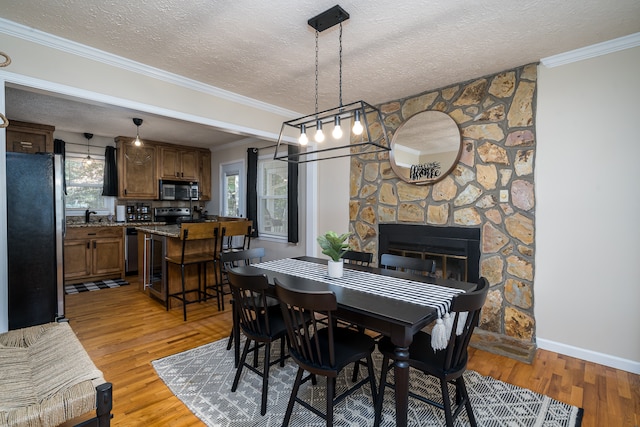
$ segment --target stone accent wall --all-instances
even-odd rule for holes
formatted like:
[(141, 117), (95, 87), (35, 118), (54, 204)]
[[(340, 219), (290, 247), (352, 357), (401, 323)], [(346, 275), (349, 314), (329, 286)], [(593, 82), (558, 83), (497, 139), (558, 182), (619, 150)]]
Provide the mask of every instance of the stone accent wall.
[[(491, 285), (478, 332), (473, 343), (478, 347), (523, 360), (530, 360), (535, 352), (535, 322), (533, 310), (533, 297), (535, 241), (535, 213), (534, 174), (535, 144), (535, 101), (537, 74), (536, 63), (515, 69), (379, 105), (383, 115), (389, 142), (400, 125), (416, 113), (428, 110), (437, 110), (449, 114), (459, 126), (462, 137), (463, 151), (459, 163), (451, 174), (435, 184), (418, 186), (401, 181), (392, 170), (387, 153), (355, 156), (351, 158), (350, 195), (350, 218), (351, 244), (356, 249), (377, 253), (378, 223), (407, 223), (481, 228), (481, 251), (480, 274), (488, 279)], [(500, 201), (500, 190), (507, 190), (509, 201)]]

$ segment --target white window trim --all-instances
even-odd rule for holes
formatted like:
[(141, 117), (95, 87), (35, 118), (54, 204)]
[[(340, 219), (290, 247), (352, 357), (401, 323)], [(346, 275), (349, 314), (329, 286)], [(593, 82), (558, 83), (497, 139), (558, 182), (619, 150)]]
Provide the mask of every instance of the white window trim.
[[(259, 231), (258, 234), (260, 239), (263, 239), (267, 241), (280, 242), (288, 242), (288, 235), (282, 235)], [(273, 155), (263, 155), (258, 157), (258, 180), (260, 180), (261, 173), (260, 172), (260, 162), (267, 160), (273, 160)], [(260, 208), (260, 194), (258, 194), (258, 217), (261, 221), (262, 217), (259, 212)], [(288, 199), (287, 202), (288, 205)]]

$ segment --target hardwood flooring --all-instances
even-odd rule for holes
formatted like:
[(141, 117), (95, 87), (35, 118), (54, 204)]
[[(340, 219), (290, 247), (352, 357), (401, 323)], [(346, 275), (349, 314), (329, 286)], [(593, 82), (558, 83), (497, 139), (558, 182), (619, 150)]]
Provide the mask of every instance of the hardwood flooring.
[[(226, 311), (219, 313), (214, 302), (188, 305), (188, 322), (182, 321), (182, 310), (176, 309), (166, 312), (162, 304), (148, 297), (138, 290), (135, 280), (130, 280), (132, 285), (66, 296), (66, 309), (70, 324), (98, 368), (102, 370), (106, 379), (113, 383), (113, 426), (200, 426), (204, 425), (173, 395), (156, 374), (150, 362), (157, 359), (227, 337), (231, 327), (230, 305), (225, 304)], [(583, 427), (615, 426), (640, 427), (640, 376), (540, 349), (531, 365), (471, 348), (468, 368), (509, 383), (530, 389), (567, 403), (584, 408)]]

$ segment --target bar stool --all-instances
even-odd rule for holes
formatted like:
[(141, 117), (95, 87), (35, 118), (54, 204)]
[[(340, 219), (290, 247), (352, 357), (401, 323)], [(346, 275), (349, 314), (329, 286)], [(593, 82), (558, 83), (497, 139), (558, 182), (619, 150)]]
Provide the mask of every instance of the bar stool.
[[(207, 263), (214, 262), (214, 253), (202, 250), (202, 246), (198, 247), (188, 247), (187, 242), (192, 242), (207, 239), (215, 239), (215, 235), (216, 223), (181, 223), (180, 238), (182, 242), (181, 257), (169, 256), (165, 258), (168, 267), (170, 263), (180, 267), (181, 273), (181, 291), (172, 293), (168, 293), (166, 301), (166, 309), (169, 310), (171, 297), (182, 301), (184, 322), (187, 318), (186, 306), (192, 303), (202, 301), (203, 295), (206, 300), (206, 291)], [(190, 265), (196, 265), (198, 269), (198, 285), (197, 289), (186, 289), (186, 283), (185, 268)], [(218, 300), (219, 308), (222, 298), (220, 288), (217, 288), (215, 296)], [(186, 295), (190, 293), (197, 293), (197, 299), (188, 300)], [(204, 287), (202, 281), (202, 270), (204, 270)]]

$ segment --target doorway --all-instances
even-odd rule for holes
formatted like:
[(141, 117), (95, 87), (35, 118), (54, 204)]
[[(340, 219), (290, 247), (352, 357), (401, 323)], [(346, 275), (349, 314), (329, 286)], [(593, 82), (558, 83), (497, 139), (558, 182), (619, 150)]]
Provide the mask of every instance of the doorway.
[(246, 217), (245, 204), (245, 199), (244, 192), (245, 184), (244, 161), (238, 161), (221, 165), (221, 187), (220, 216), (242, 217)]

